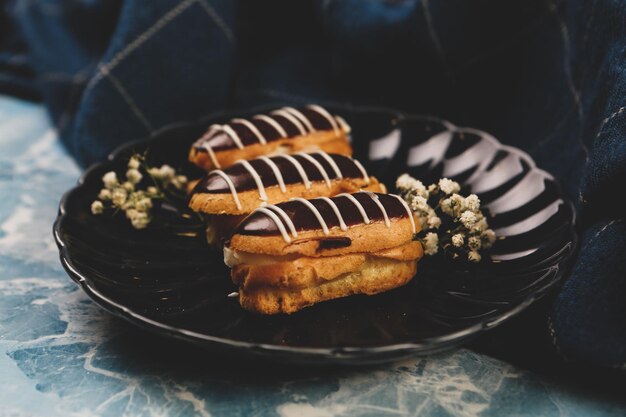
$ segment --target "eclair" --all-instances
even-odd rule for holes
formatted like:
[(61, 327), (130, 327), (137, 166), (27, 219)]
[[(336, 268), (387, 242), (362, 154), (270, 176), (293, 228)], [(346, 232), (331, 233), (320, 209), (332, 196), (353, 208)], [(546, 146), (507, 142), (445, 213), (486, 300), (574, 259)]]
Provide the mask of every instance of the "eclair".
[(407, 204), (397, 195), (364, 191), (351, 194), (342, 194), (329, 199), (325, 197), (308, 200), (297, 198), (275, 205), (269, 205), (259, 208), (238, 225), (224, 249), (224, 261), (231, 269), (231, 278), (239, 288), (239, 302), (244, 309), (264, 314), (292, 313), (319, 302), (356, 294), (377, 294), (409, 283), (415, 274), (418, 260), (423, 256), (422, 244), (413, 238), (420, 226)]
[(239, 160), (249, 160), (263, 155), (288, 154), (302, 151), (321, 150), (338, 154), (351, 155), (352, 149), (348, 139), (350, 128), (341, 117), (332, 115), (322, 107), (315, 105), (311, 105), (301, 108), (285, 107), (266, 114), (256, 115), (249, 119), (236, 118), (225, 124), (215, 124), (210, 126), (204, 135), (192, 145), (189, 156), (191, 162), (207, 171), (229, 167)]
[(370, 177), (364, 168), (358, 161), (343, 155), (319, 151), (310, 153), (299, 153), (288, 155), (265, 156), (248, 161), (242, 160), (223, 170), (214, 170), (204, 176), (191, 191), (189, 206), (192, 210), (203, 214), (208, 223), (207, 238), (210, 244), (217, 244), (230, 235), (235, 226), (246, 216), (263, 205), (280, 203), (296, 197), (308, 198), (331, 197), (341, 193), (355, 192), (362, 189), (379, 192), (386, 192), (386, 187), (374, 177)]

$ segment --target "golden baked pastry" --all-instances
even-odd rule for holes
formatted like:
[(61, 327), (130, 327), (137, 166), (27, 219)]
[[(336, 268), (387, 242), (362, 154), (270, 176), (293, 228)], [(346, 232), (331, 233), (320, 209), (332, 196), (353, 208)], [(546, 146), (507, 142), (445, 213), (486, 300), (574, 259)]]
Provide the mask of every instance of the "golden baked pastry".
[(310, 153), (298, 153), (291, 155), (279, 155), (272, 157), (262, 157), (248, 161), (242, 160), (223, 170), (214, 170), (203, 177), (193, 188), (188, 205), (195, 211), (205, 214), (208, 222), (207, 237), (210, 243), (218, 243), (221, 238), (228, 237), (234, 228), (244, 217), (263, 205), (280, 203), (296, 197), (310, 198), (321, 197), (331, 197), (337, 194), (355, 192), (362, 189), (379, 192), (386, 192), (385, 187), (375, 177), (370, 177), (359, 162), (347, 156), (319, 151)]
[(239, 301), (243, 308), (263, 314), (292, 313), (318, 302), (355, 294), (375, 294), (406, 284), (415, 274), (417, 263), (423, 253), (420, 242), (412, 240), (419, 226), (408, 206), (399, 196), (364, 191), (351, 194), (342, 194), (332, 198), (318, 198), (310, 200), (298, 198), (282, 203), (259, 208), (238, 225), (224, 249), (225, 262), (231, 269), (231, 278), (239, 288)]
[(285, 107), (274, 111), (266, 115), (256, 115), (249, 119), (236, 118), (223, 125), (216, 124), (209, 127), (206, 133), (193, 144), (189, 154), (189, 160), (207, 171), (228, 167), (240, 160), (249, 160), (263, 155), (288, 154), (303, 151), (321, 150), (338, 154), (351, 155), (352, 151), (348, 138), (350, 128), (341, 117), (332, 115), (322, 107), (315, 105), (310, 105), (302, 108)]

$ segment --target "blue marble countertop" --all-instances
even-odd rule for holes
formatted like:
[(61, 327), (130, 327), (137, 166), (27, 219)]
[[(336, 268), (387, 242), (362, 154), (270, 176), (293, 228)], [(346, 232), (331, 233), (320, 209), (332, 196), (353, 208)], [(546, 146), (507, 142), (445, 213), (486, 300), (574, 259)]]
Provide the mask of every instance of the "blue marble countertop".
[(210, 416), (400, 416), (621, 416), (626, 415), (625, 403), (566, 388), (550, 379), (479, 353), (465, 349), (426, 358), (416, 358), (390, 365), (366, 368), (294, 369), (221, 356), (172, 340), (166, 340), (143, 332), (101, 310), (73, 284), (61, 267), (51, 230), (61, 196), (78, 178), (80, 170), (62, 148), (42, 106), (0, 96), (0, 416)]

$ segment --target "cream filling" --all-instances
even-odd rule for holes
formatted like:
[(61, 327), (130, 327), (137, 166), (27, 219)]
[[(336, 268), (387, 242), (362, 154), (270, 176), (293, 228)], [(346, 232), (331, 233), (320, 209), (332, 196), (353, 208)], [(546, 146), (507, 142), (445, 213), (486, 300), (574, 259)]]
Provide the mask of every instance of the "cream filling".
[(255, 254), (234, 250), (226, 246), (224, 248), (224, 262), (230, 269), (240, 264), (257, 265), (268, 265), (285, 261), (291, 261), (302, 256), (297, 254), (281, 255), (273, 255)]
[[(294, 260), (307, 257), (296, 253), (284, 255), (278, 255), (256, 254), (235, 250), (225, 246), (223, 250), (224, 256), (224, 262), (229, 268), (233, 268), (238, 265), (244, 264), (258, 266), (275, 264), (281, 262), (292, 262)], [(421, 255), (417, 256), (405, 255), (402, 250), (406, 245), (400, 245), (400, 246), (379, 251), (365, 254), (370, 257), (378, 258), (393, 259), (403, 261), (414, 259), (419, 259)], [(345, 255), (363, 255), (363, 253), (350, 253)], [(334, 255), (331, 257), (342, 256), (342, 255)], [(325, 257), (320, 257), (319, 260)]]

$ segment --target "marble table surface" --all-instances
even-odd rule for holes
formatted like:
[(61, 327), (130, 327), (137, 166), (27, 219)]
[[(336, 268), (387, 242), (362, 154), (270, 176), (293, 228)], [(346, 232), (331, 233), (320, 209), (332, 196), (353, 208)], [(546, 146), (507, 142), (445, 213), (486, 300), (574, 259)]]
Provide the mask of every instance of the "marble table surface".
[(42, 106), (0, 96), (0, 416), (223, 416), (429, 416), (626, 416), (626, 403), (604, 396), (568, 388), (550, 378), (468, 349), (425, 358), (416, 358), (389, 365), (365, 368), (298, 369), (215, 355), (198, 348), (148, 334), (102, 311), (88, 299), (68, 277), (60, 264), (51, 231), (60, 197), (78, 178), (80, 170), (63, 150)]

